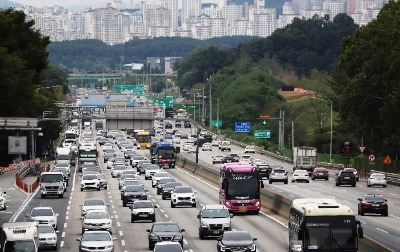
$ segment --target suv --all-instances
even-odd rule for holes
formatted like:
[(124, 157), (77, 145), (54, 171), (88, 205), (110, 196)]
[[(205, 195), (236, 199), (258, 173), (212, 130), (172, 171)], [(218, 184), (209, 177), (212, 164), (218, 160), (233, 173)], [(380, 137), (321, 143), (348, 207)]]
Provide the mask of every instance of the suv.
[(171, 182), (175, 182), (177, 181), (173, 178), (169, 178), (170, 177), (166, 178), (163, 178), (158, 181), (157, 188), (157, 195), (161, 195), (163, 191), (163, 189), (166, 183)]
[(155, 214), (155, 208), (157, 208), (157, 206), (153, 204), (151, 200), (138, 200), (133, 202), (133, 204), (129, 207), (132, 209), (131, 214), (131, 223), (134, 223), (135, 221), (144, 219), (145, 220), (149, 220), (153, 222), (155, 222), (156, 219)]
[(187, 186), (176, 186), (174, 190), (172, 191), (171, 196), (171, 207), (174, 208), (178, 205), (178, 206), (185, 205), (189, 205), (193, 207), (196, 207), (196, 191), (193, 191), (191, 187)]
[(282, 168), (274, 168), (271, 172), (269, 176), (269, 184), (271, 184), (274, 182), (284, 182), (284, 184), (288, 184), (288, 172)]
[(271, 165), (265, 164), (259, 164), (255, 167), (257, 167), (259, 171), (259, 175), (261, 179), (267, 178), (268, 180), (269, 178), (269, 176), (272, 170), (273, 169), (269, 166)]
[(339, 172), (340, 173), (336, 175), (335, 180), (335, 184), (336, 186), (345, 185), (350, 185), (354, 187), (356, 186), (356, 177), (353, 171), (345, 171), (343, 170)]
[(231, 142), (229, 141), (222, 141), (220, 147), (219, 145), (219, 149), (222, 151), (226, 151), (225, 150), (231, 151)]
[(86, 189), (94, 189), (100, 191), (100, 183), (99, 179), (96, 174), (86, 174), (88, 175), (83, 175), (81, 178), (81, 188), (80, 190), (82, 191)]
[(231, 230), (231, 219), (234, 215), (230, 214), (228, 208), (223, 205), (214, 204), (216, 205), (204, 205), (197, 216), (199, 220), (199, 235), (200, 239), (204, 239), (206, 235), (207, 236), (220, 236), (226, 231)]
[(185, 230), (180, 228), (177, 223), (167, 221), (169, 222), (157, 222), (153, 223), (151, 229), (147, 229), (148, 234), (148, 238), (149, 250), (153, 250), (156, 243), (160, 241), (178, 241), (181, 245), (182, 248), (183, 246), (183, 236), (182, 232), (186, 231)]
[(362, 216), (366, 213), (373, 213), (380, 214), (384, 216), (388, 216), (388, 207), (387, 200), (381, 195), (367, 194), (362, 197), (363, 198), (358, 198), (359, 201), (358, 206), (358, 215), (362, 215)]

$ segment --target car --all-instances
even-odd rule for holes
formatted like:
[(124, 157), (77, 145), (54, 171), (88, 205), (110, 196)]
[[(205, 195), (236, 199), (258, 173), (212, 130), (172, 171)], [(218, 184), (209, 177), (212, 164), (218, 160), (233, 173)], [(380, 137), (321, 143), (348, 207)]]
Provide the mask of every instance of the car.
[(272, 167), (270, 165), (266, 164), (256, 164), (256, 168), (257, 167), (259, 171), (259, 175), (261, 179), (265, 179), (263, 178), (269, 179), (269, 176), (272, 170)]
[(367, 186), (370, 187), (375, 185), (384, 186), (382, 187), (387, 187), (387, 182), (385, 174), (379, 173), (370, 173), (367, 180)]
[(250, 164), (252, 164), (253, 160), (253, 159), (250, 155), (244, 154), (246, 155), (242, 155), (240, 161), (240, 162), (244, 162)]
[(337, 175), (336, 173), (335, 181), (335, 185), (337, 186), (346, 185), (350, 185), (354, 187), (356, 186), (356, 178), (354, 172), (350, 170), (344, 171), (346, 170), (341, 170)]
[(102, 188), (107, 189), (108, 187), (107, 181), (104, 175), (102, 174), (98, 174), (96, 175), (99, 181), (100, 188)]
[(307, 171), (305, 170), (295, 170), (292, 175), (292, 179), (291, 182), (304, 182), (309, 183), (309, 175)]
[(169, 182), (165, 183), (164, 187), (163, 187), (161, 195), (162, 195), (162, 199), (164, 200), (171, 197), (171, 194), (173, 190), (174, 190), (176, 186), (182, 186), (182, 184), (178, 182)]
[(314, 167), (312, 174), (311, 173), (311, 178), (312, 180), (319, 179), (323, 179), (328, 180), (329, 178), (329, 172), (326, 168), (320, 167), (316, 167), (315, 169)]
[(236, 153), (230, 153), (229, 156), (233, 157), (233, 162), (239, 162), (240, 160), (239, 155)]
[(161, 170), (159, 166), (157, 165), (151, 165), (147, 166), (147, 167), (145, 171), (145, 180), (151, 180), (151, 179), (155, 172), (159, 171)]
[(174, 208), (177, 206), (181, 206), (188, 205), (192, 207), (196, 207), (196, 191), (193, 191), (191, 187), (187, 186), (176, 186), (174, 190), (171, 193), (171, 207)]
[(161, 195), (164, 187), (166, 183), (171, 182), (175, 182), (177, 181), (173, 178), (168, 177), (166, 178), (162, 178), (158, 181), (157, 186), (157, 195)]
[(82, 237), (75, 239), (80, 242), (79, 243), (79, 252), (89, 252), (93, 251), (112, 252), (114, 251), (114, 240), (116, 240), (116, 238), (111, 236), (111, 234), (107, 231), (87, 231), (83, 233)]
[(89, 198), (85, 200), (83, 204), (79, 204), (80, 207), (81, 205), (81, 216), (82, 216), (86, 215), (87, 211), (92, 210), (107, 210), (108, 205), (103, 199), (99, 198)]
[(188, 153), (196, 153), (197, 151), (197, 146), (195, 145), (191, 145), (193, 146), (189, 146), (188, 151)]
[(183, 252), (183, 250), (181, 245), (179, 242), (171, 241), (160, 241), (162, 242), (158, 242), (155, 244), (153, 252)]
[(359, 201), (358, 205), (358, 215), (362, 215), (362, 216), (366, 213), (371, 213), (380, 214), (387, 217), (388, 215), (388, 206), (387, 201), (382, 195), (378, 194), (367, 194), (357, 200)]
[(226, 231), (231, 231), (231, 219), (233, 216), (233, 214), (230, 214), (228, 209), (226, 206), (218, 204), (213, 204), (211, 205), (203, 205), (197, 216), (199, 220), (199, 235), (200, 239), (204, 239), (207, 236), (220, 236)]
[(222, 161), (222, 163), (225, 163), (238, 162), (233, 156), (227, 155), (229, 156), (224, 156), (224, 157)]
[(202, 151), (212, 151), (212, 147), (210, 143), (204, 143), (202, 146)]
[(186, 134), (182, 133), (180, 137), (182, 139), (188, 139), (188, 134)]
[(257, 248), (255, 242), (258, 238), (252, 238), (248, 231), (226, 231), (228, 232), (224, 232), (224, 233), (221, 237), (217, 238), (217, 250), (218, 252), (229, 251), (240, 251), (253, 252), (257, 251)]
[(113, 150), (113, 148), (114, 148), (112, 143), (111, 142), (107, 142), (103, 144), (102, 147), (103, 152), (105, 152), (105, 150)]
[(125, 191), (125, 189), (127, 186), (134, 185), (139, 185), (143, 186), (143, 185), (139, 180), (130, 178), (126, 178), (128, 179), (125, 179), (120, 190), (121, 198), (120, 196), (121, 201), (123, 199), (123, 195)]
[(359, 177), (358, 172), (355, 168), (348, 167), (350, 168), (344, 168), (343, 171), (352, 171), (354, 173), (356, 180), (357, 183), (359, 181)]
[(247, 145), (244, 150), (244, 153), (254, 153), (255, 155), (255, 147), (252, 145)]
[(181, 138), (176, 136), (172, 139), (172, 143), (175, 144), (180, 144), (180, 142)]
[(269, 184), (271, 184), (274, 182), (284, 182), (284, 184), (287, 184), (288, 182), (288, 173), (285, 169), (281, 168), (274, 168), (271, 172), (269, 176)]
[(134, 223), (135, 221), (142, 220), (149, 220), (152, 222), (156, 222), (155, 209), (157, 206), (153, 204), (151, 200), (136, 200), (138, 201), (134, 201), (132, 205), (130, 206), (131, 210), (131, 223)]
[(192, 146), (194, 146), (194, 140), (189, 139), (183, 144), (182, 149), (184, 151), (189, 151), (189, 148)]
[(115, 157), (116, 154), (114, 150), (110, 149), (109, 150), (105, 150), (103, 157), (103, 160), (105, 164), (108, 160), (109, 160)]
[(212, 163), (215, 164), (219, 164), (223, 163), (224, 157), (223, 155), (216, 155), (212, 157)]
[(172, 129), (173, 127), (173, 125), (171, 123), (167, 122), (166, 122), (164, 126), (166, 130), (167, 129)]
[(151, 229), (147, 229), (148, 234), (148, 238), (149, 250), (153, 250), (155, 245), (157, 242), (166, 241), (172, 241), (179, 242), (182, 248), (183, 246), (183, 234), (182, 234), (185, 230), (186, 229), (181, 229), (176, 222), (172, 222), (168, 221), (170, 222), (157, 222), (153, 223)]
[(124, 173), (120, 176), (121, 177), (117, 179), (119, 180), (118, 183), (118, 187), (120, 191), (123, 185), (125, 180), (128, 179), (138, 180), (138, 176), (137, 176), (136, 172), (134, 172), (135, 174)]
[(169, 174), (167, 172), (161, 171), (157, 171), (159, 172), (155, 172), (152, 177), (152, 186), (153, 188), (157, 187), (159, 180), (163, 178), (169, 178)]
[(40, 224), (47, 224), (53, 226), (56, 231), (57, 229), (57, 222), (59, 214), (54, 212), (52, 207), (35, 207), (31, 210), (30, 214), (25, 215), (29, 220), (30, 221), (36, 221)]
[(83, 191), (89, 189), (94, 189), (100, 191), (100, 182), (98, 177), (96, 176), (99, 174), (85, 174), (87, 175), (82, 175), (81, 180), (81, 186), (80, 190)]
[(133, 150), (125, 150), (124, 155), (125, 159), (126, 159), (130, 160), (132, 156), (133, 156), (137, 153)]
[(69, 177), (70, 175), (71, 167), (70, 163), (64, 162), (66, 163), (62, 162), (60, 163), (55, 164), (54, 168), (62, 168), (66, 169), (66, 170), (68, 174)]
[(39, 224), (38, 227), (38, 235), (39, 241), (38, 246), (40, 249), (49, 248), (54, 249), (52, 250), (57, 250), (57, 245), (58, 235), (59, 231), (56, 231), (52, 225), (46, 224)]
[(136, 155), (133, 157), (131, 157), (132, 167), (134, 168), (138, 166), (136, 165), (140, 162), (139, 161), (147, 160), (144, 156)]
[(142, 185), (128, 185), (130, 186), (126, 186), (125, 189), (123, 193), (122, 201), (123, 203), (123, 207), (126, 207), (128, 203), (129, 204), (133, 203), (136, 200), (147, 200), (147, 196), (146, 192), (147, 192)]
[(222, 151), (228, 150), (226, 151), (231, 151), (231, 142), (229, 141), (222, 141), (220, 145), (219, 144), (219, 149)]
[(213, 140), (211, 143), (212, 146), (215, 147), (219, 147), (219, 146), (221, 142), (220, 140)]
[(252, 164), (258, 166), (256, 165), (261, 165), (265, 163), (264, 160), (257, 158), (253, 160)]
[(87, 231), (90, 230), (104, 230), (110, 232), (111, 235), (112, 233), (112, 216), (110, 216), (106, 210), (88, 210), (85, 216), (81, 216), (82, 234)]
[(63, 175), (63, 177), (65, 185), (65, 190), (63, 191), (66, 191), (66, 188), (69, 184), (69, 179), (67, 171), (65, 168), (52, 168), (54, 169), (50, 172), (61, 172)]
[(141, 176), (141, 174), (145, 174), (145, 167), (148, 165), (152, 165), (150, 161), (148, 160), (141, 160), (140, 162), (139, 160), (136, 166), (137, 167), (137, 171)]
[(120, 177), (122, 175), (123, 171), (127, 169), (128, 168), (124, 165), (117, 165), (113, 167), (111, 172), (111, 176), (114, 178)]

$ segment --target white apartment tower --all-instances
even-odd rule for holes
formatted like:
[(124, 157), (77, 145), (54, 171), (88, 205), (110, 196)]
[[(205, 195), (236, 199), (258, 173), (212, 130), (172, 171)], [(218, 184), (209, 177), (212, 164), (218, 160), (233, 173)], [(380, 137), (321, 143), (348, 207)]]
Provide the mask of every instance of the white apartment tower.
[(254, 0), (254, 5), (255, 9), (264, 9), (265, 7), (265, 0)]
[(182, 18), (181, 20), (183, 24), (186, 24), (188, 20), (192, 19), (193, 17), (197, 17), (201, 15), (201, 0), (183, 0), (182, 9)]
[(327, 0), (323, 2), (323, 5), (322, 10), (326, 11), (327, 14), (329, 14), (331, 21), (337, 14), (341, 13), (345, 13), (346, 7), (346, 5), (345, 0)]

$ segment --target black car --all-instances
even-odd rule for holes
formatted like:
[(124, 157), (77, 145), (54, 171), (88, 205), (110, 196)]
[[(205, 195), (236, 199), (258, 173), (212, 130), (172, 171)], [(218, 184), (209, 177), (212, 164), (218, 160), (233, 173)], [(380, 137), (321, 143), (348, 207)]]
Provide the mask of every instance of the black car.
[(335, 180), (335, 184), (336, 186), (345, 185), (350, 185), (354, 187), (356, 186), (356, 178), (354, 172), (350, 171), (343, 171), (343, 170), (338, 173), (340, 174), (337, 174)]
[(175, 120), (175, 127), (177, 128), (181, 128), (182, 126), (181, 121), (177, 120), (176, 122)]
[(156, 222), (152, 225), (151, 229), (147, 229), (148, 235), (149, 250), (153, 250), (155, 245), (157, 242), (166, 241), (178, 241), (181, 245), (182, 249), (183, 247), (183, 236), (182, 232), (186, 231), (185, 230), (180, 228), (177, 223), (173, 222)]
[(191, 123), (187, 121), (184, 123), (184, 128), (191, 128)]
[(259, 175), (260, 179), (265, 179), (263, 178), (269, 179), (269, 175), (272, 170), (273, 169), (269, 166), (271, 165), (265, 164), (258, 164), (257, 167), (259, 171)]
[(173, 127), (173, 125), (172, 124), (167, 122), (167, 124), (166, 122), (164, 127), (166, 128), (164, 129), (172, 129)]
[(132, 206), (129, 207), (132, 209), (131, 214), (131, 223), (134, 223), (135, 221), (142, 220), (149, 220), (153, 222), (155, 222), (156, 218), (155, 215), (155, 211), (154, 209), (158, 207), (154, 205), (153, 204), (151, 200), (140, 200), (133, 202)]
[(147, 200), (147, 196), (146, 191), (143, 187), (142, 185), (128, 185), (130, 186), (126, 186), (123, 196), (122, 202), (123, 200), (123, 206), (126, 207), (128, 203), (131, 203), (135, 201), (136, 200)]
[(162, 178), (158, 181), (157, 188), (157, 195), (161, 195), (163, 190), (164, 185), (168, 182), (176, 182), (176, 180), (172, 178)]
[(313, 172), (312, 173), (311, 178), (312, 180), (319, 179), (323, 179), (328, 180), (329, 176), (329, 171), (325, 168), (314, 168)]
[(235, 158), (235, 157), (228, 155), (230, 156), (225, 156), (223, 159), (222, 163), (225, 163), (238, 162)]
[(380, 214), (384, 216), (388, 216), (388, 209), (387, 200), (381, 195), (369, 194), (365, 194), (362, 198), (358, 198), (359, 201), (358, 206), (358, 215), (362, 215), (362, 216), (366, 213), (371, 213)]
[(225, 231), (221, 237), (217, 238), (218, 243), (217, 244), (217, 251), (221, 252), (224, 251), (237, 251), (252, 252), (257, 250), (256, 246), (257, 245), (253, 242), (257, 240), (257, 238), (252, 238), (249, 233), (250, 232), (244, 231)]
[(182, 184), (178, 182), (166, 182), (162, 190), (162, 199), (164, 200), (171, 197), (171, 193), (175, 188), (177, 186), (182, 186)]

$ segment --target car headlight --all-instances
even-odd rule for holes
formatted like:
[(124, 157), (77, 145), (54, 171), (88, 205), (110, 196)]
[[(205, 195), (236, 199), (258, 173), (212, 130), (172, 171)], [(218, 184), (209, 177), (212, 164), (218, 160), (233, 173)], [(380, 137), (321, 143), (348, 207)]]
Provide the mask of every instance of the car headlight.
[(176, 235), (175, 237), (174, 235), (173, 241), (178, 241), (182, 240), (183, 236), (181, 235)]
[(250, 250), (252, 251), (256, 251), (256, 245), (254, 244), (250, 246)]
[(230, 224), (232, 223), (228, 222), (224, 224), (224, 227), (230, 227), (232, 225)]
[(88, 249), (89, 246), (81, 245), (81, 248)]
[(113, 248), (113, 245), (107, 245), (106, 248), (108, 249)]
[(152, 211), (149, 211), (149, 214), (153, 215), (154, 214), (154, 210), (150, 210)]

